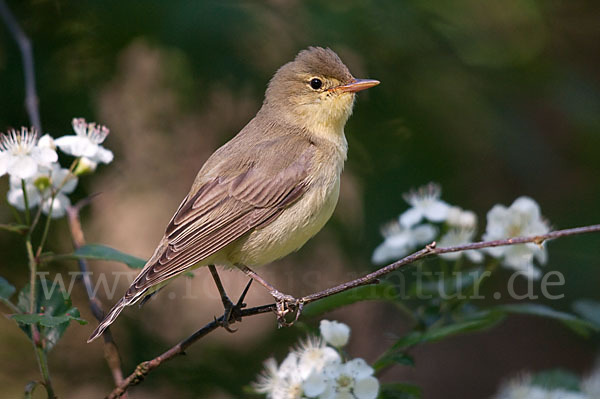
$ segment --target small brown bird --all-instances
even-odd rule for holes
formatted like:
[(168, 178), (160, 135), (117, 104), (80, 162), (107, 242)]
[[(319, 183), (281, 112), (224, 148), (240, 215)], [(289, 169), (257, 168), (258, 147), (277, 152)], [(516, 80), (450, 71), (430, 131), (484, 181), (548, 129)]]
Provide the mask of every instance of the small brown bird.
[(279, 305), (292, 297), (282, 294), (250, 269), (271, 262), (297, 250), (321, 229), (333, 213), (339, 194), (340, 178), (347, 152), (347, 143), (344, 133), (344, 126), (352, 111), (356, 92), (375, 86), (380, 81), (367, 79), (355, 79), (337, 55), (330, 48), (310, 47), (298, 54), (295, 60), (284, 65), (275, 73), (268, 86), (263, 104), (255, 117), (232, 139), (212, 154), (200, 170), (191, 188), (168, 225), (164, 236), (152, 256), (121, 299), (110, 311), (89, 338), (88, 343), (99, 336), (118, 316), (124, 308), (153, 293), (177, 276), (196, 267), (218, 265), (237, 267), (269, 289)]

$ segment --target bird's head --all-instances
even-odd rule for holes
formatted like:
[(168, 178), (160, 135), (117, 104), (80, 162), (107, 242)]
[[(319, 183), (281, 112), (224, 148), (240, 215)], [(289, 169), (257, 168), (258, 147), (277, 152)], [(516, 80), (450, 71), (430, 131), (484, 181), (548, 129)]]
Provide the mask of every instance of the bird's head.
[(345, 123), (351, 114), (356, 92), (372, 87), (380, 83), (376, 80), (354, 78), (348, 69), (336, 54), (330, 48), (310, 47), (298, 54), (295, 60), (284, 65), (275, 73), (268, 86), (265, 97), (264, 107), (284, 118), (289, 122), (300, 126), (316, 133), (327, 134), (341, 132)]

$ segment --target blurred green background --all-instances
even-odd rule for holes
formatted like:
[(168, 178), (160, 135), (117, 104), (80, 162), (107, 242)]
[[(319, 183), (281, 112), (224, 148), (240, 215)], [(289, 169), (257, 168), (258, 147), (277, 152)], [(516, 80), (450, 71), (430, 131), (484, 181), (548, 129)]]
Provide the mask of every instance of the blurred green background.
[[(107, 125), (112, 131), (105, 145), (116, 153), (114, 162), (80, 184), (76, 197), (102, 193), (84, 213), (83, 222), (88, 241), (103, 243), (147, 259), (204, 159), (245, 125), (260, 107), (267, 82), (276, 69), (309, 45), (329, 46), (338, 53), (356, 77), (380, 79), (382, 85), (360, 94), (353, 114), (346, 127), (349, 151), (338, 209), (327, 227), (301, 250), (263, 271), (283, 291), (297, 296), (316, 291), (372, 269), (370, 253), (381, 240), (379, 226), (406, 209), (402, 193), (433, 180), (442, 184), (444, 200), (476, 212), (483, 230), (485, 214), (496, 202), (508, 205), (521, 194), (535, 198), (555, 229), (597, 223), (600, 219), (600, 2), (575, 0), (335, 1), (96, 1), (7, 1), (32, 41), (43, 130), (56, 137), (71, 133), (70, 119), (80, 116)], [(384, 381), (406, 381), (421, 385), (425, 398), (490, 398), (500, 383), (522, 371), (561, 367), (582, 374), (591, 368), (597, 355), (598, 335), (584, 340), (553, 321), (515, 316), (492, 331), (456, 337), (415, 349), (416, 368), (397, 366), (382, 377)], [(242, 388), (255, 378), (263, 360), (274, 353), (281, 360), (288, 347), (314, 323), (277, 331), (271, 314), (243, 321), (237, 334), (217, 333), (192, 348), (187, 356), (164, 365), (130, 393), (132, 398), (243, 398)], [(154, 357), (220, 313), (219, 301), (205, 269), (190, 281), (179, 280), (144, 308), (127, 310), (113, 328), (127, 375), (138, 362)], [(72, 296), (90, 325), (73, 325), (49, 356), (51, 372), (61, 398), (101, 397), (110, 391), (112, 382), (99, 343), (84, 344), (95, 323), (87, 308), (83, 289), (77, 285)], [(551, 304), (566, 311), (577, 298), (600, 298), (599, 236), (570, 237), (550, 244), (548, 270), (559, 270), (565, 275), (564, 298)], [(377, 303), (360, 303), (326, 316), (346, 322), (354, 329), (349, 353), (373, 361), (408, 325), (391, 307)], [(24, 108), (23, 71), (18, 49), (6, 29), (0, 27), (0, 131), (29, 124)], [(11, 320), (0, 320), (0, 383), (7, 398), (20, 396), (26, 381), (38, 378), (31, 346)], [(19, 239), (5, 233), (0, 237), (0, 273), (19, 288), (27, 281), (25, 255)], [(55, 251), (70, 251), (65, 220), (55, 223), (50, 244)], [(246, 282), (239, 272), (223, 275), (234, 296)], [(93, 271), (127, 271), (124, 265), (93, 262)], [(269, 297), (255, 286), (249, 304), (266, 303)], [(75, 263), (51, 264), (51, 273), (75, 270)], [(13, 219), (6, 207), (0, 207), (1, 222)], [(121, 280), (114, 295), (122, 294), (127, 282)], [(2, 197), (7, 190), (7, 178), (0, 180)]]

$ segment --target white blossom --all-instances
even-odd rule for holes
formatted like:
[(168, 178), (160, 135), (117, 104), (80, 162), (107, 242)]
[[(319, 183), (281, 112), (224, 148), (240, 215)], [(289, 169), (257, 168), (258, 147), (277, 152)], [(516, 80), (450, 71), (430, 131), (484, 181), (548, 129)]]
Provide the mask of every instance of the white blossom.
[[(438, 243), (438, 248), (443, 248), (467, 244), (472, 243), (475, 235), (475, 229), (456, 227), (447, 231), (441, 238)], [(484, 256), (479, 250), (468, 250), (467, 251), (455, 252), (440, 254), (441, 257), (450, 260), (455, 260), (464, 255), (472, 262), (479, 263), (483, 260)]]
[(357, 358), (340, 365), (331, 365), (325, 370), (325, 374), (329, 377), (330, 383), (325, 392), (319, 396), (319, 399), (375, 399), (379, 392), (379, 381), (373, 376), (374, 370), (362, 358)]
[[(71, 174), (68, 169), (61, 168), (59, 164), (53, 164), (51, 169), (42, 170), (35, 175), (25, 180), (25, 189), (27, 194), (28, 204), (31, 209), (41, 204), (42, 212), (47, 215), (50, 214), (50, 209), (52, 209), (51, 218), (59, 218), (65, 215), (66, 209), (71, 203), (67, 195), (73, 192), (77, 184), (77, 178)], [(7, 199), (10, 204), (21, 210), (25, 210), (25, 199), (21, 180), (11, 175), (10, 182), (10, 188), (7, 194)], [(54, 192), (54, 199), (51, 198)]]
[(477, 225), (477, 217), (475, 213), (471, 211), (465, 210), (457, 206), (453, 206), (449, 208), (446, 221), (449, 226), (458, 227), (470, 229), (475, 229)]
[(38, 135), (35, 129), (30, 130), (24, 127), (19, 131), (11, 130), (6, 134), (1, 134), (0, 139), (0, 176), (7, 173), (11, 176), (21, 179), (26, 179), (35, 175), (41, 167), (49, 167), (52, 163), (57, 161), (58, 157), (56, 151), (47, 145), (45, 139), (42, 146), (38, 145)]
[(494, 399), (595, 399), (594, 397), (586, 395), (580, 392), (573, 391), (557, 388), (547, 388), (531, 384), (531, 376), (523, 376), (525, 377), (520, 377), (504, 385), (496, 396), (494, 396)]
[[(376, 399), (379, 389), (379, 381), (373, 376), (374, 370), (363, 359), (357, 358), (343, 363), (341, 358), (337, 351), (325, 344), (322, 339), (312, 337), (303, 342), (299, 347), (291, 351), (279, 367), (274, 359), (268, 359), (265, 363), (265, 368), (252, 387), (256, 392), (266, 394), (267, 399), (308, 399), (312, 398), (325, 399)], [(333, 321), (328, 321), (322, 324), (321, 330), (329, 331), (325, 335), (332, 329), (337, 330), (336, 334), (340, 333), (340, 326), (346, 325)], [(341, 335), (350, 335), (349, 327), (345, 327), (349, 330)]]
[(109, 133), (109, 129), (102, 125), (98, 125), (94, 123), (86, 123), (85, 119), (81, 118), (73, 118), (72, 125), (76, 135), (69, 135), (61, 137), (55, 140), (55, 144), (65, 153), (78, 157), (86, 158), (86, 162), (91, 165), (96, 165), (100, 162), (105, 163), (110, 163), (113, 159), (113, 153), (100, 145), (105, 140)]
[(276, 360), (273, 358), (268, 358), (264, 363), (264, 369), (262, 373), (258, 376), (258, 381), (253, 383), (253, 388), (257, 393), (261, 393), (270, 394), (275, 391), (280, 383), (279, 370)]
[(406, 255), (419, 245), (431, 242), (435, 238), (437, 231), (433, 225), (428, 224), (424, 224), (416, 226), (406, 227), (396, 222), (392, 222), (382, 227), (381, 233), (384, 237), (384, 242), (375, 249), (372, 256), (372, 262), (376, 264), (381, 264), (391, 260), (396, 260)]
[(268, 359), (265, 363), (265, 370), (259, 377), (259, 381), (253, 385), (256, 392), (267, 394), (267, 398), (272, 399), (300, 399), (304, 398), (303, 393), (302, 380), (299, 375), (298, 370), (298, 358), (296, 352), (291, 352), (278, 368), (275, 359)]
[(327, 387), (327, 381), (325, 377), (322, 373), (313, 370), (303, 379), (300, 366), (300, 357), (296, 351), (291, 351), (278, 368), (275, 359), (268, 359), (265, 363), (265, 369), (259, 377), (258, 381), (252, 385), (257, 393), (265, 393), (269, 399), (293, 399), (314, 398), (321, 394)]
[(321, 339), (312, 337), (306, 340), (301, 344), (297, 352), (299, 358), (298, 362), (299, 372), (302, 378), (307, 378), (313, 371), (320, 372), (328, 365), (341, 363), (341, 359), (337, 351), (326, 345)]
[(339, 348), (345, 346), (349, 340), (350, 330), (349, 326), (343, 323), (337, 322), (338, 321), (321, 320), (320, 325), (320, 331), (321, 335), (326, 342), (335, 347)]
[(581, 383), (581, 390), (587, 395), (591, 398), (600, 398), (600, 361), (596, 360), (596, 365), (589, 375), (584, 378)]
[(436, 184), (431, 183), (427, 185), (404, 195), (405, 200), (412, 206), (400, 216), (400, 222), (404, 227), (408, 228), (418, 224), (424, 218), (432, 222), (441, 222), (446, 220), (450, 206), (445, 202), (440, 200), (441, 190), (440, 186)]
[[(532, 198), (522, 196), (516, 199), (508, 209), (502, 205), (496, 205), (487, 213), (487, 221), (486, 232), (482, 238), (486, 241), (497, 240), (521, 236), (533, 236), (547, 233), (550, 229), (548, 223), (542, 218), (539, 206)], [(504, 266), (517, 270), (529, 278), (535, 279), (540, 277), (541, 273), (533, 264), (534, 257), (541, 265), (547, 261), (547, 254), (545, 246), (534, 243), (523, 244), (488, 248), (487, 251), (496, 258), (501, 258)]]

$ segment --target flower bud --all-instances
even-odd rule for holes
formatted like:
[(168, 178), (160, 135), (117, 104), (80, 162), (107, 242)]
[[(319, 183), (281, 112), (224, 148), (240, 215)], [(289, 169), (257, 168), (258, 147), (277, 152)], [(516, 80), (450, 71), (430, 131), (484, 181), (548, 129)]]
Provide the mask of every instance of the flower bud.
[(320, 325), (320, 331), (322, 336), (325, 341), (335, 347), (342, 347), (346, 345), (349, 339), (350, 329), (348, 325), (334, 321), (325, 320), (321, 320)]
[(84, 157), (83, 157), (81, 158), (80, 158), (73, 172), (74, 176), (80, 176), (86, 174), (92, 173), (96, 170), (97, 164), (97, 162), (93, 161), (88, 158)]

